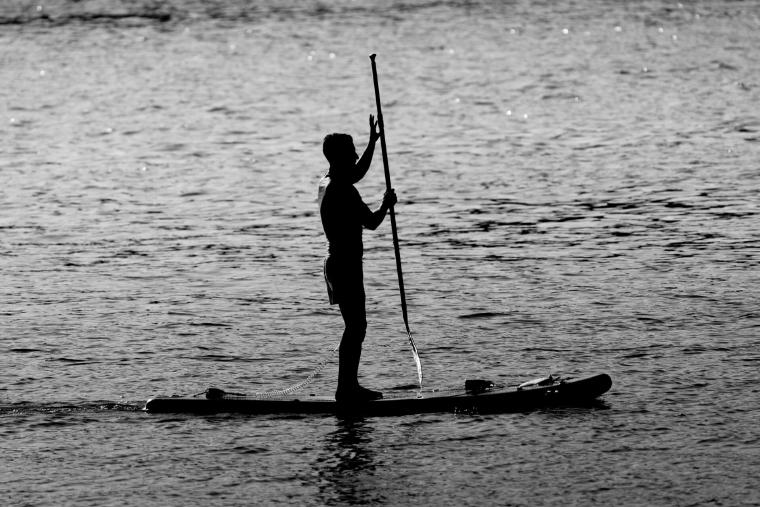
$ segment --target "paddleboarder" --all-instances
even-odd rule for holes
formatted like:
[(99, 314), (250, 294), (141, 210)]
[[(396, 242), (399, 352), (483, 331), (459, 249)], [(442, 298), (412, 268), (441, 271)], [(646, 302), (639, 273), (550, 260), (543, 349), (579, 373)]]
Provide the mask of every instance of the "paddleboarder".
[(338, 383), (335, 395), (337, 402), (382, 399), (382, 393), (362, 387), (358, 382), (358, 368), (367, 325), (362, 260), (363, 255), (362, 232), (363, 228), (374, 230), (381, 224), (388, 211), (398, 201), (393, 189), (387, 190), (379, 208), (373, 212), (364, 202), (354, 185), (364, 177), (370, 166), (376, 142), (380, 136), (374, 116), (369, 115), (370, 132), (368, 144), (361, 158), (357, 154), (352, 138), (349, 134), (335, 133), (327, 135), (323, 142), (323, 152), (329, 163), (328, 174), (320, 181), (319, 190), (320, 216), (328, 243), (328, 254), (324, 262), (324, 273), (330, 304), (338, 304), (345, 326), (339, 349), (339, 366)]

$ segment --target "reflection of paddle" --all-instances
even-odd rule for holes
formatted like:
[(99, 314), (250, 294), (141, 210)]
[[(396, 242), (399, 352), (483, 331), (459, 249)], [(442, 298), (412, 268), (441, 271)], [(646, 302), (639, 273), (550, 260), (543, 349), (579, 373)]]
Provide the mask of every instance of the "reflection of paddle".
[[(398, 277), (402, 311), (403, 318), (416, 365), (420, 387), (422, 386), (422, 370), (418, 352), (409, 327), (401, 263), (399, 243), (394, 210), (393, 206), (389, 210)], [(372, 54), (370, 57), (372, 68), (375, 94), (377, 109), (377, 119), (379, 130), (386, 185), (387, 191), (391, 190), (391, 184), (384, 129), (384, 125), (381, 106), (376, 65), (375, 60), (376, 55)]]

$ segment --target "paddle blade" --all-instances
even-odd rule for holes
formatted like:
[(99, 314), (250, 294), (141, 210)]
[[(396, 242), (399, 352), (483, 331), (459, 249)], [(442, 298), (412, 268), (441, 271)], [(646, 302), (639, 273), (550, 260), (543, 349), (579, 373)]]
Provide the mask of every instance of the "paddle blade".
[(407, 326), (407, 333), (410, 345), (411, 345), (413, 355), (417, 370), (418, 376), (418, 382), (421, 389), (422, 383), (423, 379), (421, 363), (417, 349), (410, 331)]

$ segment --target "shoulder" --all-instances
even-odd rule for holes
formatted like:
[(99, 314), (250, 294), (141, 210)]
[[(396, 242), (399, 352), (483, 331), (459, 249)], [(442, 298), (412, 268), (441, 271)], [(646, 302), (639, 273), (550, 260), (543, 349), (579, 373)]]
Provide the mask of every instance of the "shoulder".
[(320, 206), (321, 206), (323, 200), (328, 186), (330, 182), (330, 177), (326, 175), (319, 180), (318, 190), (317, 201)]

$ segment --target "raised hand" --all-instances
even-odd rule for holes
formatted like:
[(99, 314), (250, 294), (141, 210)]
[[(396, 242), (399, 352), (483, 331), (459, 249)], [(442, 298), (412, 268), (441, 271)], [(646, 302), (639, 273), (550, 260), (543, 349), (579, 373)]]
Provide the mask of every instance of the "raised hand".
[(374, 118), (372, 114), (369, 115), (370, 135), (370, 142), (375, 142), (379, 139), (380, 135), (377, 130), (378, 122)]

